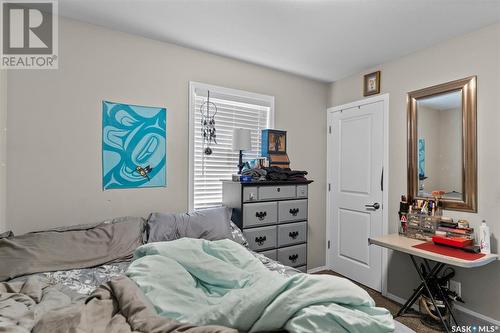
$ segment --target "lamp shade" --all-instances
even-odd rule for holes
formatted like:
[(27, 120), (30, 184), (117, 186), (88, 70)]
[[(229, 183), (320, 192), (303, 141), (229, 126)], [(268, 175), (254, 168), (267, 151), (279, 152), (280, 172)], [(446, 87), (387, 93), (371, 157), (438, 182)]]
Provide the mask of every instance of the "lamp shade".
[(249, 129), (235, 128), (233, 131), (232, 143), (232, 147), (234, 151), (247, 150), (251, 150), (251, 132)]

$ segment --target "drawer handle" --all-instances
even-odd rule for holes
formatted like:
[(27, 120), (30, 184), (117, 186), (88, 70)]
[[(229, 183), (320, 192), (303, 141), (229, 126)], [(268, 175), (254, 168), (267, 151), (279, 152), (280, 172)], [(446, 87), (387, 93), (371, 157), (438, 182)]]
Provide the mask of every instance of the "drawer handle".
[(264, 220), (267, 215), (267, 212), (263, 211), (265, 212), (256, 212), (256, 214), (255, 214), (257, 218), (261, 221)]
[(259, 236), (261, 237), (257, 237), (256, 236), (255, 241), (259, 246), (262, 246), (267, 239), (266, 236)]
[(299, 212), (299, 208), (292, 208), (294, 209), (290, 209), (289, 212), (291, 215), (296, 216), (297, 216), (297, 215)]
[(281, 190), (278, 186), (277, 191), (277, 192), (281, 192), (279, 191)]
[(297, 255), (299, 254), (294, 254), (289, 256), (289, 260), (293, 263), (295, 263), (297, 260), (299, 256)]
[(298, 237), (299, 233), (298, 231), (292, 231), (294, 232), (290, 232), (289, 235), (290, 238), (295, 239)]

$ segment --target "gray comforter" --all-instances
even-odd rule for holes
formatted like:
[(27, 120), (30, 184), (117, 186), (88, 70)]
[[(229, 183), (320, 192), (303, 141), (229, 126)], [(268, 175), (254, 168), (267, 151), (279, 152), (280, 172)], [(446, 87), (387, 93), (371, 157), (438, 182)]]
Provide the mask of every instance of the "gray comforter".
[(178, 333), (182, 332), (189, 333), (237, 333), (235, 330), (218, 326), (204, 326), (198, 327), (187, 324), (183, 324), (171, 319), (157, 315), (153, 307), (133, 281), (124, 276), (116, 277), (97, 288), (84, 302), (71, 303), (71, 298), (56, 288), (49, 285), (46, 280), (38, 276), (34, 276), (22, 281), (0, 283), (0, 332), (20, 333), (35, 332), (45, 333), (68, 332), (111, 332)]
[[(148, 322), (156, 313), (150, 314), (150, 304), (135, 293), (137, 288), (134, 283), (129, 289), (130, 281), (121, 274), (128, 268), (128, 262), (122, 262), (85, 269), (80, 269), (37, 274), (18, 278), (6, 283), (0, 283), (0, 332), (24, 333), (30, 332), (32, 327), (34, 332), (70, 332), (70, 327), (79, 328), (74, 332), (130, 332), (134, 329), (138, 332), (149, 332), (141, 330), (138, 326), (134, 328), (126, 323), (140, 323), (147, 313)], [(162, 321), (152, 320), (157, 326), (142, 327), (142, 329), (154, 329), (150, 332), (235, 332), (234, 331), (220, 328), (204, 327), (197, 331), (189, 325), (182, 325), (177, 327), (178, 322), (167, 320), (166, 326), (161, 326)], [(254, 253), (268, 269), (275, 271), (286, 276), (290, 276), (299, 272), (295, 269), (283, 265), (260, 254)], [(415, 333), (396, 321), (396, 333)], [(144, 312), (138, 311), (143, 308), (148, 310)], [(97, 317), (93, 315), (93, 311), (97, 311)], [(127, 289), (132, 291), (127, 296)], [(128, 318), (129, 314), (138, 313)], [(142, 299), (138, 304), (137, 299)], [(114, 290), (120, 290), (117, 294)], [(92, 325), (88, 326), (89, 321)]]
[[(155, 332), (237, 332), (230, 329), (219, 327), (203, 327), (197, 328), (190, 325), (182, 325), (175, 321), (163, 317), (159, 317), (133, 281), (123, 275), (130, 262), (121, 262), (85, 269), (79, 269), (41, 273), (21, 277), (0, 284), (0, 332), (24, 333), (29, 332)], [(289, 277), (300, 272), (290, 267), (285, 266), (260, 254), (252, 252), (267, 268)]]
[[(25, 275), (0, 284), (0, 332), (76, 332), (235, 332), (234, 330), (220, 327), (195, 327), (158, 316), (133, 282), (122, 275), (128, 267), (129, 261), (115, 262), (106, 259), (101, 265), (91, 268), (63, 270)], [(297, 274), (298, 270), (283, 265), (260, 254), (252, 252), (267, 268), (286, 276)], [(232, 239), (246, 247), (247, 243), (238, 227), (232, 225)], [(52, 266), (42, 269), (33, 270), (31, 266), (26, 272), (46, 271), (51, 270)], [(413, 331), (397, 328), (397, 332), (411, 332)], [(16, 252), (16, 256), (5, 256), (23, 260)], [(125, 243), (131, 243), (126, 238)], [(118, 257), (123, 257), (120, 252)]]

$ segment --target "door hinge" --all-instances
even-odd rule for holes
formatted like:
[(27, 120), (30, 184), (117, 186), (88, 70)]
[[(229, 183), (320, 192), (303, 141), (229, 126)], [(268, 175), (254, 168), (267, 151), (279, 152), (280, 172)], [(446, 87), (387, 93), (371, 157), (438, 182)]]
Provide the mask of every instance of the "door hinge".
[(330, 249), (330, 240), (328, 240), (327, 245), (328, 249)]
[(331, 183), (328, 183), (328, 191), (331, 191)]
[(332, 128), (330, 124), (329, 129), (329, 134), (333, 133), (332, 132)]

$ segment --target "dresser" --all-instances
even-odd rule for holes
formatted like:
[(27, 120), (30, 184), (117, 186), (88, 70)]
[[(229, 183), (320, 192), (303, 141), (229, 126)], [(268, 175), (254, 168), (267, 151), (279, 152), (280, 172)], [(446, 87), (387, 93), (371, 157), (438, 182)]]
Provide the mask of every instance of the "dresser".
[(283, 264), (297, 268), (303, 272), (307, 271), (308, 187), (312, 181), (264, 181), (243, 183), (228, 181), (223, 181), (223, 204), (227, 207), (233, 208), (232, 220), (243, 232), (248, 241), (250, 249), (260, 253)]

